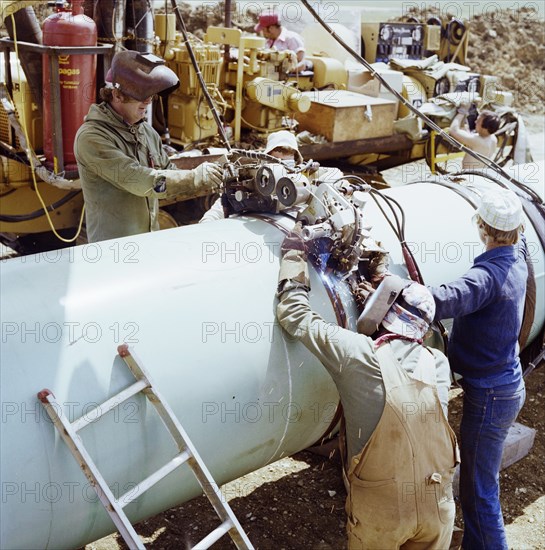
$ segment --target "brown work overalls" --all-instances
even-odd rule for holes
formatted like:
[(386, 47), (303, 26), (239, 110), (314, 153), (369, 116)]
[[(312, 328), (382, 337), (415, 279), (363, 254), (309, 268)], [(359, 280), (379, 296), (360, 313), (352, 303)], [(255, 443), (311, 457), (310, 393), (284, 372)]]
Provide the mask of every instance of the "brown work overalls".
[(456, 438), (443, 413), (435, 387), (435, 361), (432, 354), (424, 348), (413, 378), (400, 366), (387, 343), (377, 349), (385, 390), (385, 407), (377, 427), (359, 455), (352, 458), (348, 474), (349, 489), (346, 507), (348, 516), (347, 527), (349, 550), (449, 549), (455, 514), (455, 507), (452, 491), (452, 481), (455, 465), (459, 462)]

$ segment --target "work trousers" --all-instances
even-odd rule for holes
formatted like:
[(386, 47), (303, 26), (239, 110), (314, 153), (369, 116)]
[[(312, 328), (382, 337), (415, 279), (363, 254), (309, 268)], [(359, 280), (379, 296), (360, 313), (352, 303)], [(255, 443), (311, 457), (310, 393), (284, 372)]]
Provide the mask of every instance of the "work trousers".
[(460, 472), (460, 498), (464, 521), (464, 534), (462, 546), (465, 550), (508, 550), (499, 496), (499, 477), (503, 448), (510, 427), (515, 420), (525, 400), (525, 391), (524, 380), (516, 383), (492, 388), (478, 388), (462, 380), (464, 392), (463, 411), (460, 432), (461, 463)]

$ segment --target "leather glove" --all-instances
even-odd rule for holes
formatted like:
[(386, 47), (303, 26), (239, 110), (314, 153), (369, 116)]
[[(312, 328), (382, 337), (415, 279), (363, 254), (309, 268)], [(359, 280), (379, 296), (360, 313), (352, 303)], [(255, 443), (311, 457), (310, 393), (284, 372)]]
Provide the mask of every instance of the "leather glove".
[(282, 255), (286, 254), (288, 251), (293, 250), (301, 251), (306, 253), (305, 242), (302, 237), (302, 222), (297, 222), (290, 233), (285, 237), (281, 247), (281, 251)]
[(279, 282), (277, 294), (280, 297), (285, 292), (289, 290), (303, 288), (308, 291), (310, 288), (310, 283), (307, 264), (307, 256), (305, 248), (305, 243), (302, 237), (302, 225), (299, 221), (285, 238), (281, 247), (281, 257), (279, 277)]
[(208, 162), (204, 162), (194, 169), (194, 184), (196, 189), (205, 186), (213, 190), (219, 189), (223, 183), (223, 169), (217, 164)]

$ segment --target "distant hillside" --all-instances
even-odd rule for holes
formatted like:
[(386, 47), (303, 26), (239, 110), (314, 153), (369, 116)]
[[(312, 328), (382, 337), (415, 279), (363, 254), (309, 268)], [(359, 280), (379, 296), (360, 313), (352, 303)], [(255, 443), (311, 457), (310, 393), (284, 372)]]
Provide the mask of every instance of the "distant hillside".
[(514, 92), (515, 106), (521, 111), (533, 113), (543, 113), (545, 100), (545, 25), (542, 19), (536, 18), (534, 12), (526, 8), (521, 8), (519, 12), (504, 11), (502, 18), (492, 20), (483, 16), (476, 16), (470, 20), (470, 45), (468, 53), (468, 62), (475, 71), (499, 76), (501, 84), (505, 89)]

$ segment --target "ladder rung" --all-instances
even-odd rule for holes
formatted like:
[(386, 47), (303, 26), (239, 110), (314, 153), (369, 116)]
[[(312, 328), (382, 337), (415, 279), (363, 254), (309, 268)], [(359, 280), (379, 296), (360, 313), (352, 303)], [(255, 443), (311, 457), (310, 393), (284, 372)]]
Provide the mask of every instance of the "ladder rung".
[[(99, 496), (101, 502), (125, 541), (131, 549), (144, 550), (144, 545), (124, 512), (123, 508), (136, 499), (181, 465), (189, 461), (190, 468), (220, 519), (223, 523), (196, 545), (194, 549), (205, 550), (228, 533), (239, 550), (255, 550), (229, 505), (221, 499), (213, 488), (216, 484), (173, 411), (154, 388), (145, 370), (131, 353), (127, 344), (118, 346), (118, 354), (124, 361), (137, 381), (72, 423), (67, 420), (51, 391), (45, 388), (37, 395), (60, 434)], [(168, 462), (118, 499), (114, 496), (85, 447), (77, 431), (94, 422), (133, 396), (142, 391), (153, 406), (176, 443), (181, 452)]]
[(124, 507), (136, 499), (142, 494), (174, 470), (186, 462), (191, 457), (190, 453), (186, 450), (175, 457), (165, 465), (128, 491), (124, 495), (118, 499), (120, 506)]
[(231, 520), (227, 520), (218, 527), (198, 543), (191, 548), (197, 550), (206, 550), (223, 536), (231, 530), (234, 526)]
[(147, 380), (139, 380), (119, 393), (77, 419), (72, 424), (73, 429), (77, 431), (99, 419), (103, 415), (112, 410), (125, 401), (134, 395), (140, 392), (150, 385)]

